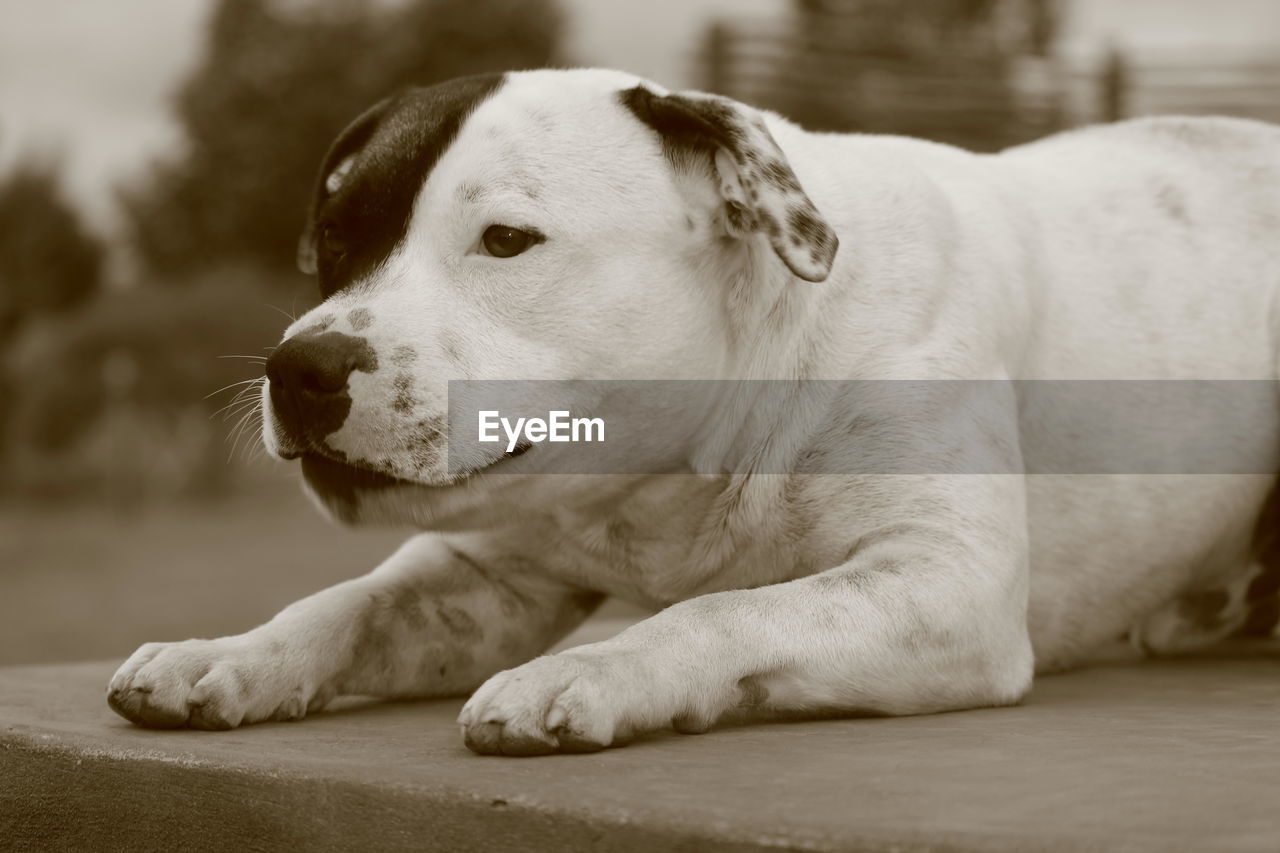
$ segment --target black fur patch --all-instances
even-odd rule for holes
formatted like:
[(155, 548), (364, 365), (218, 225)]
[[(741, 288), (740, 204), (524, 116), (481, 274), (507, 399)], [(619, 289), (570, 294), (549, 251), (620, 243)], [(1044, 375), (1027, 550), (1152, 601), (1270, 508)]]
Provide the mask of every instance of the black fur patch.
[(824, 246), (829, 238), (829, 230), (808, 210), (799, 206), (788, 209), (788, 224), (792, 234), (801, 238), (803, 242)]
[[(390, 475), (351, 465), (313, 453), (308, 453), (301, 456), (301, 465), (304, 479), (330, 510), (340, 520), (351, 524), (358, 519), (359, 492), (376, 491), (392, 487), (410, 484)], [(329, 454), (340, 457), (345, 455), (330, 449)]]
[(416, 350), (410, 345), (399, 345), (393, 351), (391, 359), (394, 364), (403, 367), (408, 367), (415, 363), (417, 356)]
[(791, 192), (800, 193), (802, 189), (798, 181), (787, 166), (776, 160), (770, 160), (763, 168), (763, 179), (778, 187)]
[(478, 643), (484, 638), (483, 630), (477, 621), (463, 609), (445, 604), (438, 604), (436, 608), (436, 616), (447, 632), (457, 639), (467, 643)]
[(357, 332), (366, 330), (373, 322), (373, 317), (371, 312), (365, 308), (356, 308), (349, 312), (347, 318), (353, 330)]
[(740, 163), (743, 159), (741, 148), (745, 137), (737, 123), (736, 117), (730, 108), (709, 100), (693, 99), (677, 95), (659, 96), (640, 85), (620, 93), (621, 103), (642, 122), (655, 130), (667, 146), (712, 153), (718, 148), (724, 148)]
[(1255, 529), (1254, 550), (1264, 570), (1252, 580), (1246, 594), (1247, 612), (1246, 621), (1238, 633), (1248, 637), (1267, 637), (1280, 622), (1280, 486), (1274, 486)]
[[(457, 79), (431, 87), (409, 89), (378, 104), (355, 120), (335, 141), (324, 161), (316, 187), (312, 211), (304, 240), (315, 244), (321, 295), (326, 297), (361, 279), (386, 259), (404, 237), (415, 198), (436, 163), (452, 143), (469, 114), (500, 87), (505, 77), (499, 73)], [(347, 156), (358, 155), (353, 169), (331, 195), (325, 187), (326, 178)]]
[(737, 708), (755, 710), (764, 707), (769, 700), (769, 691), (761, 682), (759, 676), (747, 676), (740, 679), (737, 684), (740, 694)]
[(1179, 599), (1177, 607), (1180, 616), (1195, 628), (1202, 631), (1215, 631), (1223, 625), (1223, 613), (1231, 598), (1225, 589), (1215, 589), (1182, 595)]
[(393, 381), (393, 388), (395, 393), (393, 401), (393, 409), (399, 413), (406, 414), (412, 411), (417, 402), (412, 393), (413, 385), (413, 375), (404, 371), (396, 375)]

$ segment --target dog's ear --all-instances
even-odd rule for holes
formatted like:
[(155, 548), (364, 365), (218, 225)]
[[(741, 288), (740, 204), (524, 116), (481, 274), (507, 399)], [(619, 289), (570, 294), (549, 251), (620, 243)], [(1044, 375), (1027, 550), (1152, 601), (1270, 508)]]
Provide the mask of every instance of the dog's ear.
[(356, 158), (353, 153), (342, 160), (332, 168), (321, 172), (322, 185), (318, 188), (305, 226), (298, 243), (296, 261), (298, 269), (306, 275), (315, 275), (318, 270), (318, 262), (316, 240), (316, 234), (318, 211), (326, 198), (339, 190), (355, 163)]
[(785, 156), (769, 132), (760, 113), (731, 99), (699, 93), (657, 94), (639, 85), (622, 93), (622, 103), (644, 123), (658, 132), (672, 160), (689, 155), (709, 157), (722, 199), (725, 227), (732, 236), (765, 233), (777, 255), (796, 276), (809, 281), (823, 281), (829, 275), (838, 246), (838, 238), (804, 191)]
[(394, 99), (388, 98), (361, 114), (342, 131), (330, 147), (325, 157), (314, 189), (306, 223), (298, 243), (296, 261), (298, 269), (308, 275), (316, 274), (318, 265), (316, 241), (318, 220), (326, 202), (341, 190), (357, 161), (359, 152), (370, 139)]

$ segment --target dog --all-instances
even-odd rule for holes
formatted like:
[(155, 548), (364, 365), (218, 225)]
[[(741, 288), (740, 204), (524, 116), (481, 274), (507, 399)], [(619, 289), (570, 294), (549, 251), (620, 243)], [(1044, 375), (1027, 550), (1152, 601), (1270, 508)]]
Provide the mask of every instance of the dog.
[[(364, 112), (334, 142), (322, 166), (298, 263), (317, 275), (323, 302), (290, 326), (268, 361), (262, 400), (265, 447), (279, 459), (298, 459), (309, 492), (330, 515), (347, 523), (408, 523), (423, 531), (372, 572), (294, 603), (264, 625), (236, 637), (143, 645), (113, 676), (108, 704), (139, 726), (218, 729), (305, 716), (341, 694), (432, 698), (472, 693), (458, 719), (466, 746), (483, 755), (595, 751), (662, 728), (699, 733), (726, 719), (917, 714), (1019, 703), (1037, 674), (1075, 666), (1120, 637), (1149, 653), (1182, 652), (1240, 631), (1270, 634), (1276, 611), (1280, 399), (1274, 395), (1280, 351), (1280, 128), (1240, 119), (1159, 117), (1072, 131), (989, 156), (904, 137), (810, 133), (781, 117), (717, 95), (672, 91), (619, 71), (569, 70), (485, 75), (403, 92)], [(574, 446), (500, 443), (450, 455), (449, 380), (720, 380), (704, 399), (688, 399), (690, 424), (714, 423), (739, 454), (728, 463), (698, 428), (665, 433), (650, 472), (556, 473)], [(1184, 471), (1177, 444), (1132, 445), (1173, 469), (1116, 470), (1077, 464), (1097, 443), (1089, 424), (1061, 427), (1078, 405), (1025, 398), (1023, 383), (1251, 380), (1270, 389), (1228, 441), (1237, 468)], [(815, 380), (936, 381), (930, 405), (904, 406), (876, 394), (757, 406), (758, 384)], [(610, 639), (543, 656), (609, 594), (659, 611)], [(872, 470), (858, 463), (899, 451), (906, 434), (911, 470)], [(1175, 401), (1171, 424), (1235, 408)], [(1050, 470), (1028, 464), (1028, 444), (1063, 464)]]

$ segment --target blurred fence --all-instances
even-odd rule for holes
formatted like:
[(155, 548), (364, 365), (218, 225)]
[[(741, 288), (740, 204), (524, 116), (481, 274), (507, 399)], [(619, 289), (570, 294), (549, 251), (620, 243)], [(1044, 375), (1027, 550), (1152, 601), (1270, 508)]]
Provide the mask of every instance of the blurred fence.
[(896, 133), (932, 139), (988, 152), (1076, 125), (1158, 113), (1231, 115), (1280, 122), (1280, 46), (1269, 54), (1194, 54), (1150, 56), (1118, 50), (1107, 51), (1090, 61), (1072, 61), (1030, 51), (1009, 51), (990, 44), (980, 51), (955, 49), (909, 52), (840, 43), (839, 38), (801, 26), (790, 28), (771, 22), (718, 23), (709, 28), (695, 70), (703, 88), (777, 111), (814, 130)]
[(710, 28), (701, 58), (703, 87), (769, 109), (774, 109), (812, 129), (906, 134), (945, 141), (984, 151), (1039, 137), (1061, 126), (1061, 99), (1044, 60), (1033, 56), (1013, 57), (996, 54), (949, 54), (930, 57), (876, 54), (846, 50), (828, 41), (763, 26), (718, 24)]
[(1114, 50), (1100, 71), (1092, 73), (1086, 69), (1075, 74), (1087, 86), (1093, 78), (1102, 94), (1100, 102), (1104, 108), (1101, 118), (1118, 118), (1134, 115), (1178, 113), (1195, 115), (1218, 114), (1280, 122), (1280, 44), (1269, 54), (1234, 55), (1229, 54), (1144, 56)]

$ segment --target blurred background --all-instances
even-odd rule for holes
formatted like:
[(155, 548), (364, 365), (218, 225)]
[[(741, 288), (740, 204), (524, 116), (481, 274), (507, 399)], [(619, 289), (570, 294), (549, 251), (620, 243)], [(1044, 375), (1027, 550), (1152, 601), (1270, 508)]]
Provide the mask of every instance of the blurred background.
[(304, 594), (370, 569), (404, 537), (405, 531), (348, 531), (326, 524), (302, 496), (295, 471), (258, 451), (252, 398), (236, 395), (262, 374), (261, 360), (289, 321), (316, 301), (315, 284), (292, 268), (295, 246), (317, 165), (332, 138), (356, 113), (396, 88), (482, 71), (572, 65), (626, 68), (673, 88), (701, 87), (779, 111), (814, 129), (906, 133), (988, 151), (1080, 124), (1152, 113), (1219, 113), (1280, 121), (1280, 3), (1267, 0), (374, 0), (0, 0), (0, 664), (126, 656), (140, 642), (240, 633)]

